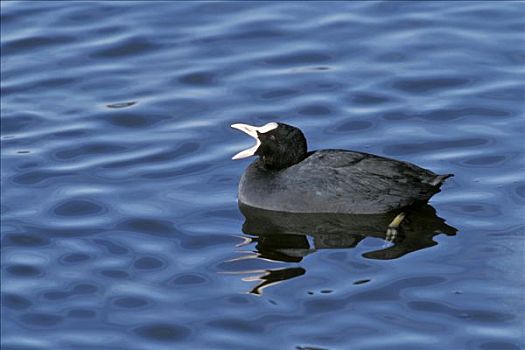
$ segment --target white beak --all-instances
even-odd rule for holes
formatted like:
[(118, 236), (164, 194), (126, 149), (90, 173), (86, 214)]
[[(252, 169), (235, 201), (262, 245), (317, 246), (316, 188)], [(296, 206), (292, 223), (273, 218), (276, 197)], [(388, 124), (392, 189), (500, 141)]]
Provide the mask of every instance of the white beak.
[(261, 143), (258, 137), (258, 133), (265, 133), (275, 129), (278, 127), (278, 123), (272, 122), (260, 127), (257, 127), (245, 124), (238, 123), (230, 125), (233, 128), (242, 131), (252, 137), (256, 139), (256, 144), (250, 148), (249, 148), (238, 153), (231, 158), (234, 160), (241, 159), (249, 157), (254, 155), (259, 147)]

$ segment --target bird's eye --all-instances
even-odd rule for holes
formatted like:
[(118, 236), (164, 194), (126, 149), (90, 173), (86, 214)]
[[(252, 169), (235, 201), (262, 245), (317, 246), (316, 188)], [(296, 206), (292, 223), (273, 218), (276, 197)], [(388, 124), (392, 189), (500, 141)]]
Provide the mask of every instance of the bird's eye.
[(276, 140), (276, 137), (274, 135), (270, 135), (270, 139), (274, 141)]

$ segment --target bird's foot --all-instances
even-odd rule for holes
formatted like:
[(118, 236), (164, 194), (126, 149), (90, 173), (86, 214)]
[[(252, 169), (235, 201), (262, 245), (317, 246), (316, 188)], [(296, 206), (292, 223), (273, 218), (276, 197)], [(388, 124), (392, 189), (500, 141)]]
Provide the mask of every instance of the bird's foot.
[(399, 228), (406, 215), (404, 212), (402, 212), (396, 216), (389, 225), (386, 232), (385, 241), (389, 243), (393, 243), (397, 237), (398, 235)]

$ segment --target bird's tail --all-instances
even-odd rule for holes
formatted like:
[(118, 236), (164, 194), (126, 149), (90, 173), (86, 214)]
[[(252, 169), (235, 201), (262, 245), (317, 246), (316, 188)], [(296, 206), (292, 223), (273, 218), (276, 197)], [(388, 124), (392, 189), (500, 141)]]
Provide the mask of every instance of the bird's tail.
[(446, 174), (442, 175), (439, 175), (434, 178), (431, 183), (431, 185), (436, 186), (441, 186), (447, 178), (454, 176), (453, 174)]

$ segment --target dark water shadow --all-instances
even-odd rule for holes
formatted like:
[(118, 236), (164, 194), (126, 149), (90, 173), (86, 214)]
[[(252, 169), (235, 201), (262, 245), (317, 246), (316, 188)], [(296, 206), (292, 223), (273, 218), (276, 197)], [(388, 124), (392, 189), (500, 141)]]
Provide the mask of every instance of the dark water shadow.
[[(302, 214), (271, 211), (250, 207), (243, 204), (238, 205), (245, 218), (242, 230), (248, 236), (247, 241), (255, 244), (255, 252), (259, 258), (282, 262), (299, 263), (307, 255), (322, 249), (349, 249), (357, 247), (361, 241), (368, 237), (373, 237), (385, 240), (385, 247), (378, 250), (369, 251), (363, 254), (364, 258), (380, 260), (390, 260), (399, 258), (410, 253), (437, 245), (433, 237), (440, 234), (451, 236), (456, 235), (457, 229), (449, 225), (436, 214), (436, 210), (428, 204), (410, 208), (404, 211), (406, 215), (399, 227), (393, 229), (391, 225), (398, 213), (377, 214), (369, 215), (341, 214)], [(251, 294), (260, 294), (262, 288), (305, 274), (306, 270), (301, 267), (294, 267), (285, 269), (267, 270), (258, 279), (260, 283), (251, 290)]]

